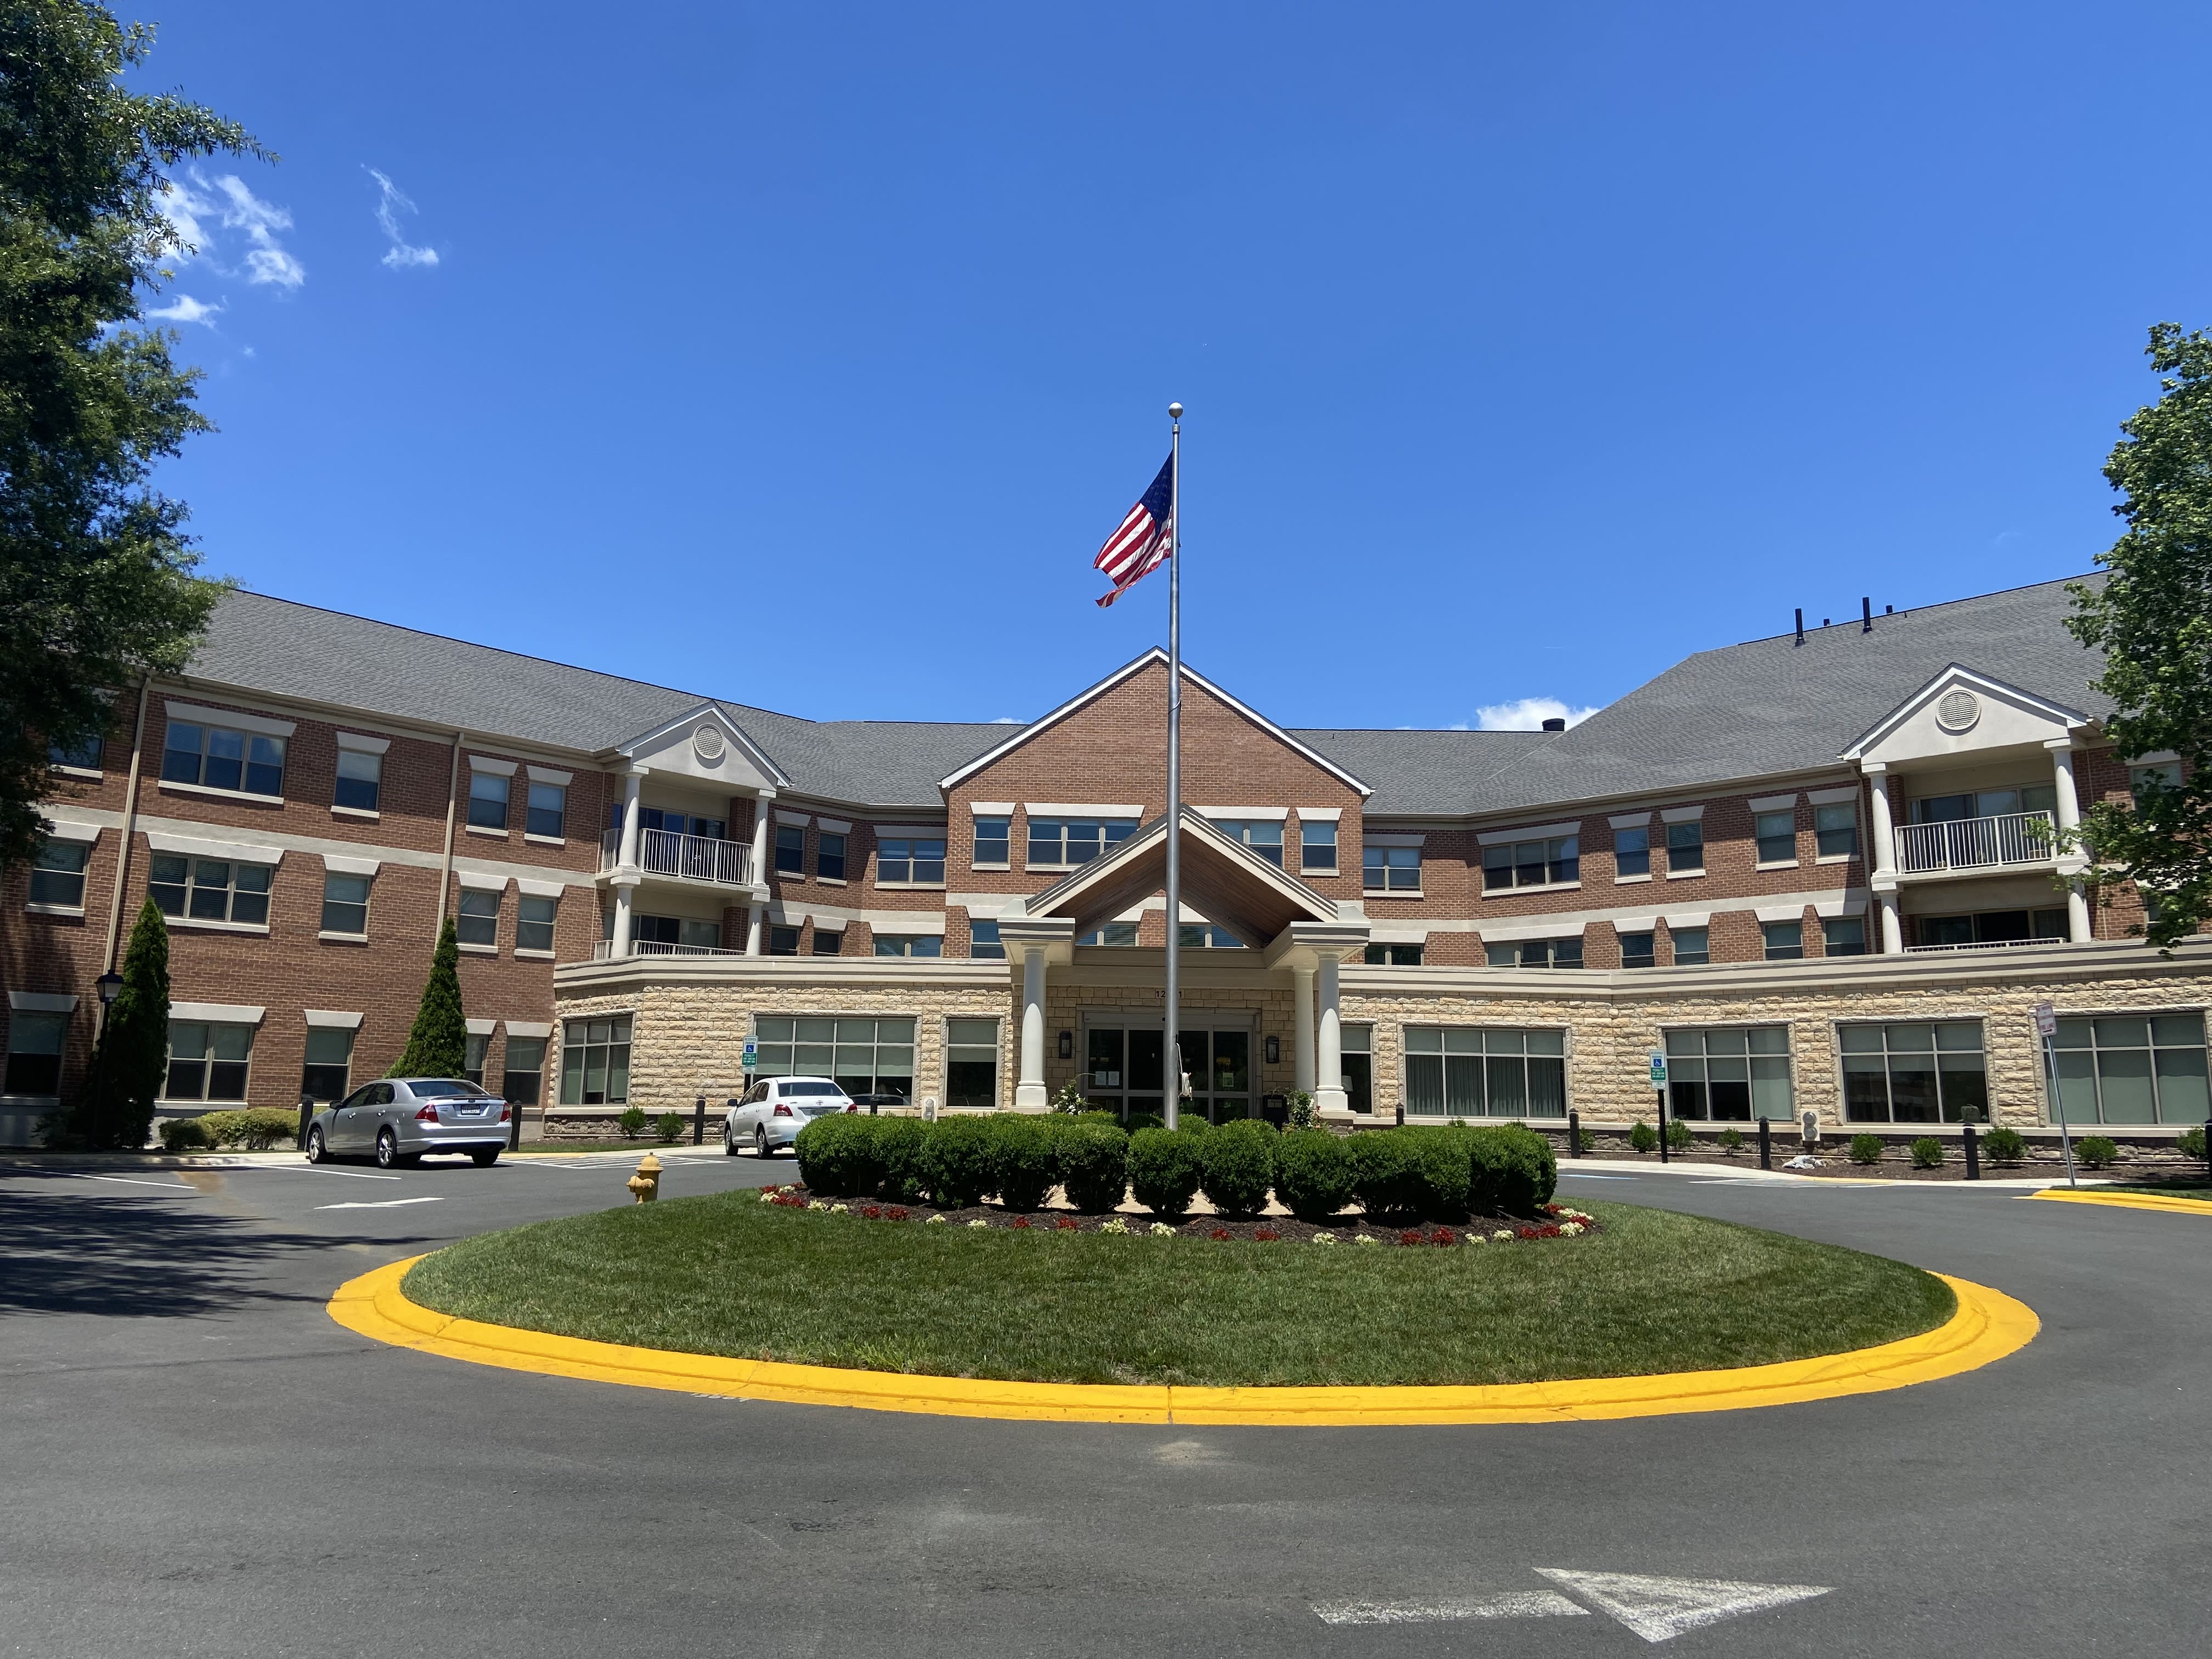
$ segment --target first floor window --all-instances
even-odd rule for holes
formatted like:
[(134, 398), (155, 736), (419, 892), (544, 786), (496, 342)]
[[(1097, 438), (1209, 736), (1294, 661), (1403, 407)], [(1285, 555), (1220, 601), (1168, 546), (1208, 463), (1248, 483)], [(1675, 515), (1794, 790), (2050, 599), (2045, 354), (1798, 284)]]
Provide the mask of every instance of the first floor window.
[(337, 753), (333, 804), (350, 810), (376, 811), (380, 800), (382, 754), (341, 748)]
[(1011, 820), (1004, 817), (976, 817), (975, 821), (975, 841), (972, 863), (978, 867), (1007, 866), (1010, 861), (1010, 839)]
[(1803, 927), (1802, 920), (1761, 923), (1765, 957), (1768, 960), (1799, 959), (1803, 957)]
[(878, 933), (874, 935), (874, 953), (877, 957), (936, 957), (942, 956), (942, 938), (936, 935), (903, 935)]
[(69, 1019), (67, 1013), (14, 1011), (9, 1015), (9, 1044), (4, 1081), (4, 1093), (17, 1097), (56, 1097)]
[(1370, 845), (1363, 848), (1363, 884), (1365, 890), (1417, 892), (1421, 890), (1421, 849), (1418, 847), (1383, 847)]
[(568, 1019), (562, 1024), (561, 1104), (627, 1104), (633, 1017), (627, 1014), (592, 1019)]
[(1301, 867), (1304, 872), (1333, 874), (1338, 871), (1338, 824), (1334, 820), (1324, 821), (1301, 818)]
[(817, 921), (813, 937), (813, 953), (816, 957), (842, 955), (844, 936), (843, 930), (826, 928)]
[(1565, 1112), (1565, 1032), (1557, 1029), (1408, 1027), (1405, 1029), (1407, 1115), (1563, 1118)]
[(546, 1040), (541, 1037), (520, 1037), (510, 1034), (505, 1041), (502, 1098), (515, 1105), (536, 1106), (540, 1103), (542, 1074)]
[(2212, 1112), (2212, 1100), (2208, 1100), (2204, 1018), (2201, 1012), (2191, 1014), (2061, 1019), (2055, 1041), (2059, 1094), (2070, 1122), (2202, 1124)]
[(2062, 907), (2049, 907), (2030, 910), (1985, 912), (1960, 915), (1915, 917), (1915, 936), (1920, 948), (1961, 948), (1972, 945), (2010, 944), (2034, 939), (2065, 941), (2069, 936), (2066, 910)]
[(354, 936), (366, 936), (366, 919), (372, 878), (326, 871), (320, 926), (322, 932)]
[(933, 839), (886, 837), (878, 842), (878, 884), (941, 884), (945, 878), (945, 843), (941, 837)]
[(1583, 940), (1579, 935), (1567, 938), (1492, 943), (1486, 945), (1487, 964), (1492, 967), (1577, 969), (1583, 967)]
[(847, 836), (841, 833), (823, 832), (817, 837), (817, 874), (821, 878), (841, 880), (846, 879)]
[(169, 1062), (164, 1091), (165, 1098), (181, 1101), (241, 1102), (246, 1099), (254, 1027), (246, 1024), (172, 1021), (169, 1029)]
[[(301, 1092), (319, 1103), (343, 1099), (349, 1091), (350, 1058), (356, 1036), (355, 1030), (316, 1026), (307, 1030)], [(472, 1081), (480, 1074), (482, 1038), (469, 1036), (469, 1057), (478, 1065), (478, 1071), (470, 1073)]]
[(880, 1093), (911, 1096), (913, 1085), (915, 1021), (913, 1018), (763, 1018), (756, 1021), (757, 1058), (755, 1076), (764, 1078), (795, 1075), (830, 1076), (848, 1094)]
[(471, 1033), (465, 1036), (464, 1076), (469, 1083), (482, 1086), (489, 1041), (489, 1033)]
[(1754, 823), (1757, 860), (1764, 865), (1796, 860), (1796, 822), (1794, 809), (1756, 814)]
[(1138, 924), (1134, 922), (1109, 922), (1076, 939), (1078, 945), (1133, 947), (1138, 944)]
[(1179, 947), (1184, 949), (1228, 949), (1243, 948), (1242, 943), (1224, 929), (1207, 924), (1182, 924), (1178, 928)]
[(970, 920), (970, 954), (972, 958), (1004, 960), (1006, 955), (1006, 949), (1000, 938), (999, 923), (995, 921)]
[(771, 927), (769, 930), (768, 955), (780, 957), (797, 957), (799, 953), (800, 930), (798, 927)]
[(2133, 766), (2130, 768), (2130, 782), (2131, 795), (2139, 799), (2154, 788), (2178, 788), (2181, 781), (2179, 762)]
[(1621, 953), (1621, 964), (1624, 969), (1650, 968), (1656, 964), (1656, 933), (1649, 932), (1620, 933), (1619, 939)]
[(525, 895), (519, 898), (515, 942), (518, 950), (551, 951), (555, 948), (555, 933), (558, 901), (557, 897)]
[(775, 829), (775, 867), (778, 874), (804, 875), (805, 828), (799, 825), (780, 825)]
[(1710, 961), (1709, 945), (1709, 929), (1705, 927), (1669, 928), (1674, 964), (1678, 966), (1706, 964)]
[(1245, 844), (1255, 854), (1279, 867), (1283, 862), (1283, 826), (1281, 821), (1237, 820), (1219, 820), (1213, 826), (1232, 839)]
[(1987, 1121), (1989, 1098), (1981, 1022), (1967, 1021), (1847, 1024), (1839, 1028), (1847, 1121), (1856, 1122)]
[(1650, 833), (1648, 827), (1616, 829), (1613, 836), (1616, 868), (1616, 876), (1648, 875), (1650, 870)]
[(1367, 965), (1421, 966), (1424, 946), (1419, 944), (1371, 944), (1365, 947), (1364, 960)]
[(1758, 1119), (1788, 1120), (1793, 1111), (1788, 1028), (1780, 1025), (1743, 1028), (1694, 1028), (1669, 1030), (1665, 1035), (1665, 1049), (1668, 1060), (1668, 1107), (1676, 1117), (1697, 1121), (1751, 1121)]
[(498, 919), (504, 890), (468, 888), (460, 892), (457, 927), (458, 941), (463, 945), (496, 946)]
[(83, 907), (86, 869), (92, 844), (87, 842), (50, 840), (43, 842), (33, 856), (29, 882), (28, 902), (32, 904), (78, 909)]
[(957, 1109), (989, 1110), (997, 1105), (997, 1081), (999, 1024), (997, 1018), (950, 1018), (946, 1026), (947, 1055), (946, 1106)]
[(149, 894), (165, 915), (198, 921), (260, 925), (267, 924), (272, 870), (267, 866), (155, 854), (149, 862)]
[(504, 831), (507, 826), (511, 778), (495, 773), (471, 771), (466, 823), (474, 827)]
[(1857, 850), (1856, 807), (1849, 802), (1815, 806), (1814, 812), (1816, 848), (1818, 855), (1825, 858), (1855, 854)]
[(1373, 1088), (1372, 1025), (1347, 1024), (1341, 1026), (1340, 1052), (1342, 1081), (1350, 1110), (1362, 1115), (1373, 1112)]
[(1692, 822), (1667, 824), (1666, 840), (1668, 873), (1702, 872), (1705, 867), (1704, 843), (1701, 823)]
[(1544, 885), (1579, 881), (1578, 837), (1570, 836), (1488, 846), (1483, 849), (1484, 884), (1486, 890)]
[(282, 794), (286, 740), (280, 737), (253, 735), (216, 726), (172, 722), (167, 727), (161, 775), (163, 781), (275, 797)]
[(566, 786), (532, 781), (528, 786), (526, 830), (526, 834), (550, 839), (561, 839), (564, 836)]
[(1863, 916), (1826, 918), (1822, 922), (1824, 954), (1832, 957), (1866, 954), (1866, 924)]

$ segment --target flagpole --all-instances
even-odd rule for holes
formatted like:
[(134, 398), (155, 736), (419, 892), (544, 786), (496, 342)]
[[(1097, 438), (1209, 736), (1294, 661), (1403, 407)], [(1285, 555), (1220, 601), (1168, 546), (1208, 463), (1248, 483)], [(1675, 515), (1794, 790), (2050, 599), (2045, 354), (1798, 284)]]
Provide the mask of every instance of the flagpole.
[(1171, 403), (1168, 410), (1171, 421), (1170, 533), (1170, 582), (1167, 795), (1168, 825), (1165, 849), (1166, 945), (1165, 948), (1164, 1058), (1166, 1061), (1164, 1123), (1170, 1131), (1177, 1128), (1183, 1071), (1180, 1042), (1179, 976), (1180, 943), (1180, 724), (1182, 708), (1180, 668), (1180, 419), (1183, 410), (1180, 403)]

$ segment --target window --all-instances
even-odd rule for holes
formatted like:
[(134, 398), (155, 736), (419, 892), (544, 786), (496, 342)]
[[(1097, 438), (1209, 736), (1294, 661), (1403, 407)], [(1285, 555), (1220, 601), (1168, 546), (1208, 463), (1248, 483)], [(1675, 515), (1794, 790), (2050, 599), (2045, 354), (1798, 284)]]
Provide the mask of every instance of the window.
[(826, 928), (817, 920), (813, 938), (813, 954), (818, 957), (842, 955), (844, 935), (843, 931)]
[(534, 1106), (539, 1103), (546, 1039), (540, 1037), (520, 1037), (509, 1033), (504, 1047), (503, 1098), (513, 1104)]
[(1703, 927), (1669, 927), (1673, 952), (1673, 962), (1675, 966), (1702, 965), (1709, 963), (1709, 928)]
[(4, 1093), (16, 1097), (57, 1097), (69, 1017), (66, 1013), (12, 1011), (9, 1017), (9, 1046), (4, 1081)]
[(1487, 965), (1495, 968), (1581, 969), (1583, 965), (1583, 940), (1580, 936), (1566, 938), (1492, 943), (1486, 945)]
[(1242, 943), (1224, 929), (1206, 924), (1183, 924), (1178, 929), (1179, 947), (1182, 949), (1243, 949)]
[(1371, 845), (1363, 847), (1363, 886), (1367, 891), (1416, 892), (1421, 891), (1421, 849), (1417, 847), (1384, 847)]
[(2200, 1012), (2182, 1015), (2061, 1019), (2055, 1039), (2059, 1095), (2070, 1123), (2138, 1124), (2160, 1123), (2201, 1124), (2212, 1114), (2212, 1097), (2208, 1097), (2204, 1019)]
[(461, 890), (457, 922), (458, 940), (460, 944), (496, 947), (497, 939), (497, 921), (503, 896), (503, 890), (471, 889)]
[(1668, 874), (1700, 873), (1705, 868), (1703, 833), (1700, 822), (1668, 823), (1666, 830)]
[(973, 862), (976, 867), (1005, 867), (1010, 864), (1011, 820), (1002, 817), (979, 817), (975, 820), (975, 843)]
[(1859, 848), (1856, 805), (1850, 803), (1817, 805), (1814, 809), (1815, 837), (1817, 855), (1822, 859), (1855, 855)]
[(911, 1018), (763, 1018), (756, 1021), (757, 1058), (755, 1076), (764, 1079), (792, 1075), (830, 1076), (848, 1094), (881, 1093), (910, 1096), (913, 1091), (915, 1020)]
[(1565, 1113), (1565, 1033), (1559, 1030), (1446, 1027), (1406, 1027), (1405, 1098), (1407, 1116), (1480, 1116), (1502, 1118), (1563, 1118)]
[(494, 773), (471, 771), (466, 823), (470, 826), (503, 832), (507, 830), (511, 783), (511, 778)]
[(1803, 957), (1803, 925), (1801, 920), (1761, 923), (1765, 957), (1768, 960), (1785, 960), (1798, 959)]
[(798, 876), (804, 874), (804, 853), (805, 830), (802, 825), (778, 825), (775, 833), (775, 869), (777, 873)]
[(1741, 1121), (1790, 1120), (1794, 1111), (1788, 1028), (1780, 1025), (1745, 1028), (1698, 1028), (1666, 1031), (1664, 1042), (1668, 1062), (1668, 1109), (1676, 1117), (1695, 1121)]
[(1485, 890), (1539, 886), (1579, 881), (1578, 837), (1569, 836), (1487, 846), (1483, 848)]
[(2164, 788), (2177, 788), (2180, 782), (2180, 769), (2178, 762), (2133, 766), (2129, 769), (2130, 794), (2139, 800), (2154, 785)]
[(469, 1033), (465, 1036), (464, 1076), (466, 1080), (478, 1087), (482, 1086), (489, 1039), (489, 1034)]
[(164, 1091), (165, 1099), (181, 1101), (242, 1102), (246, 1099), (254, 1027), (242, 1024), (172, 1021), (169, 1029), (169, 1063)]
[(1623, 969), (1650, 968), (1656, 964), (1656, 933), (1648, 932), (1620, 933), (1619, 938)]
[(341, 748), (337, 754), (333, 805), (363, 811), (377, 811), (380, 793), (382, 754)]
[(1424, 946), (1419, 944), (1371, 944), (1365, 947), (1364, 960), (1367, 965), (1421, 966)]
[(1617, 877), (1649, 875), (1650, 870), (1650, 832), (1648, 827), (1615, 829), (1613, 836)]
[(638, 915), (633, 917), (633, 942), (641, 954), (706, 954), (720, 949), (720, 922), (714, 921)]
[(1756, 814), (1754, 821), (1757, 861), (1761, 864), (1795, 863), (1797, 859), (1795, 809)]
[(846, 879), (847, 836), (842, 833), (822, 832), (817, 836), (817, 874), (819, 878), (839, 880)]
[(1075, 943), (1079, 945), (1124, 947), (1133, 947), (1138, 943), (1138, 924), (1132, 922), (1109, 922), (1079, 938)]
[(995, 921), (970, 920), (970, 957), (978, 959), (1006, 959), (1006, 951), (1000, 938), (999, 923)]
[(1824, 953), (1831, 957), (1866, 954), (1866, 925), (1864, 917), (1849, 916), (1823, 919), (1822, 925)]
[(76, 744), (52, 744), (49, 747), (49, 763), (52, 767), (95, 772), (100, 769), (103, 757), (104, 741), (101, 736), (97, 734)]
[(942, 884), (945, 878), (945, 842), (941, 837), (929, 838), (885, 837), (878, 842), (878, 884)]
[(942, 956), (942, 938), (936, 935), (903, 935), (879, 933), (875, 933), (873, 954), (879, 957), (938, 957)]
[(1917, 949), (1954, 949), (1984, 945), (2002, 945), (2035, 940), (2062, 942), (2069, 939), (2067, 913), (2061, 906), (2035, 909), (1988, 912), (1959, 915), (1917, 917), (1913, 922)]
[(1342, 1084), (1346, 1094), (1348, 1109), (1358, 1114), (1373, 1113), (1372, 1060), (1372, 1025), (1346, 1024), (1340, 1027), (1340, 1056), (1342, 1068)]
[(1911, 803), (1911, 822), (1921, 823), (1954, 822), (1972, 818), (2036, 813), (2048, 817), (2055, 813), (2056, 789), (2052, 783), (1920, 798)]
[[(349, 1092), (350, 1057), (356, 1035), (355, 1030), (318, 1026), (307, 1029), (301, 1092), (319, 1103), (341, 1099)], [(478, 1068), (469, 1074), (473, 1080), (480, 1077), (482, 1052), (479, 1045), (483, 1039), (469, 1037), (469, 1058)]]
[(366, 935), (366, 919), (372, 878), (326, 871), (320, 926), (322, 932), (358, 937)]
[(282, 794), (286, 741), (281, 738), (246, 733), (219, 727), (172, 722), (167, 727), (161, 776), (163, 781), (273, 797)]
[(567, 787), (562, 785), (532, 781), (528, 784), (526, 831), (528, 835), (557, 840), (564, 836)]
[(1027, 864), (1031, 866), (1072, 867), (1085, 864), (1127, 839), (1137, 827), (1135, 820), (1069, 821), (1031, 818), (1028, 825)]
[(1256, 854), (1280, 868), (1283, 863), (1283, 823), (1279, 821), (1237, 820), (1219, 820), (1213, 826), (1231, 838), (1246, 845)]
[(1981, 1022), (1978, 1021), (1842, 1025), (1840, 1029), (1846, 1120), (1855, 1122), (1987, 1121), (1989, 1100)]
[[(641, 805), (639, 815), (640, 830), (656, 830), (672, 834), (687, 835), (717, 841), (726, 840), (726, 820)], [(610, 807), (610, 828), (620, 830), (622, 822), (622, 807), (618, 802)]]
[(32, 860), (27, 901), (31, 905), (82, 910), (84, 902), (85, 873), (91, 846), (90, 842), (48, 840), (42, 842)]
[(1303, 872), (1316, 873), (1335, 873), (1338, 869), (1338, 826), (1336, 821), (1322, 821), (1301, 818), (1301, 856)]
[(149, 861), (149, 894), (165, 915), (197, 921), (266, 926), (271, 872), (270, 866), (156, 854)]
[(794, 927), (769, 927), (769, 931), (768, 954), (775, 957), (795, 957), (799, 954), (800, 928)]
[(515, 942), (517, 950), (551, 951), (555, 949), (555, 927), (559, 900), (556, 896), (526, 896), (519, 898)]
[(999, 1021), (995, 1018), (952, 1018), (946, 1021), (947, 1063), (946, 1105), (955, 1109), (988, 1110), (997, 1105)]
[(567, 1105), (623, 1104), (627, 1103), (632, 1024), (631, 1015), (594, 1019), (573, 1019), (563, 1022), (562, 1060), (561, 1103)]

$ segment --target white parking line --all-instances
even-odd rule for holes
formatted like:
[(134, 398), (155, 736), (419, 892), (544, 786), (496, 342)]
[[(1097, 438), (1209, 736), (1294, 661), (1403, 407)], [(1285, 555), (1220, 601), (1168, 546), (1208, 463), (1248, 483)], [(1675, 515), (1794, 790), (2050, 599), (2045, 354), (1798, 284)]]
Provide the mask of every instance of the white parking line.
[(353, 1178), (397, 1181), (404, 1179), (400, 1176), (356, 1170), (339, 1170), (319, 1165), (302, 1164), (264, 1164), (246, 1166), (223, 1166), (227, 1169), (247, 1168), (269, 1172), (295, 1172)]
[(346, 1201), (314, 1206), (318, 1210), (344, 1210), (395, 1207), (430, 1202), (443, 1201), (443, 1197), (434, 1195), (384, 1200), (363, 1201)]
[(198, 1190), (181, 1182), (159, 1182), (106, 1176), (80, 1174), (76, 1178), (86, 1180), (117, 1182), (120, 1184), (131, 1184), (185, 1192), (196, 1196), (201, 1195)]

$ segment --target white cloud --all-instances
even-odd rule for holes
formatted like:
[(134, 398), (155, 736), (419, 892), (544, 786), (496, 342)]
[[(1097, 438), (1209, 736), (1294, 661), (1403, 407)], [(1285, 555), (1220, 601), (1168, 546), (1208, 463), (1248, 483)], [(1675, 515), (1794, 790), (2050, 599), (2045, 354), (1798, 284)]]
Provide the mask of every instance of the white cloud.
[(288, 210), (257, 197), (238, 175), (226, 174), (211, 180), (194, 168), (188, 182), (174, 179), (165, 179), (162, 210), (169, 223), (170, 254), (181, 261), (198, 257), (219, 275), (236, 274), (221, 261), (210, 230), (210, 223), (222, 230), (243, 232), (246, 245), (243, 258), (243, 272), (249, 283), (274, 285), (291, 290), (305, 281), (305, 265), (279, 241), (277, 233), (289, 230), (294, 223)]
[(404, 239), (397, 214), (401, 209), (410, 214), (417, 211), (416, 205), (388, 177), (374, 167), (367, 168), (380, 187), (380, 199), (374, 213), (379, 224), (392, 245), (380, 262), (388, 268), (398, 270), (414, 267), (435, 267), (441, 261), (434, 247), (411, 245)]
[(1477, 711), (1482, 731), (1540, 731), (1546, 719), (1564, 719), (1571, 728), (1598, 711), (1595, 707), (1574, 708), (1554, 697), (1534, 696), (1501, 704), (1480, 706)]
[(1002, 725), (1018, 726), (1027, 724), (1018, 717), (1009, 716), (996, 717), (991, 723)]
[(200, 324), (213, 328), (212, 318), (226, 308), (222, 303), (207, 304), (187, 295), (179, 294), (170, 305), (145, 310), (145, 318), (182, 324)]

